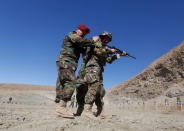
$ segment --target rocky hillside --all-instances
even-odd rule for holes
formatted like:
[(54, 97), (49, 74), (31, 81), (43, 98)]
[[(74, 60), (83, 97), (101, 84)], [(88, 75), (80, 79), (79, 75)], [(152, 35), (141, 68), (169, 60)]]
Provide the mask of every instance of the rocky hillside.
[(139, 74), (127, 81), (123, 83), (108, 90), (107, 97), (114, 98), (121, 97), (140, 98), (146, 100), (162, 95), (165, 95), (169, 97), (174, 97), (180, 95), (184, 95), (184, 42), (183, 42), (163, 56), (158, 59), (149, 66)]

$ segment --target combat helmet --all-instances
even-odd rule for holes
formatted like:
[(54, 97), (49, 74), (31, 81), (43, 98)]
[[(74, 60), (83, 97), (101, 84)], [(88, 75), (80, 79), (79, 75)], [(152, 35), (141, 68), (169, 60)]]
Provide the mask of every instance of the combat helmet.
[(106, 35), (107, 36), (111, 39), (109, 40), (112, 41), (112, 34), (110, 32), (106, 31), (103, 32), (98, 36), (103, 39)]

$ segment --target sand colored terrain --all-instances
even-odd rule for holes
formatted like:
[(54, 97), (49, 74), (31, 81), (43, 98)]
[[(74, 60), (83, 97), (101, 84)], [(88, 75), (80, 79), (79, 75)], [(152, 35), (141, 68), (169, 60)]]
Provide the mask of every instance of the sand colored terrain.
[[(54, 113), (55, 104), (54, 102), (55, 92), (52, 87), (47, 90), (44, 87), (39, 89), (27, 90), (27, 85), (16, 85), (16, 89), (12, 90), (9, 85), (4, 85), (3, 89), (0, 86), (0, 130), (3, 131), (69, 131), (73, 130), (78, 131), (135, 131), (180, 131), (184, 130), (184, 111), (174, 110), (172, 111), (166, 110), (162, 107), (156, 109), (151, 105), (145, 105), (148, 103), (135, 103), (113, 104), (105, 98), (105, 102), (106, 112), (113, 115), (113, 119), (102, 119), (92, 120), (82, 117), (75, 117), (75, 119), (68, 119), (57, 117)], [(69, 109), (73, 112), (76, 112), (76, 107)], [(12, 97), (12, 100), (9, 104), (9, 98)], [(133, 99), (126, 98), (130, 100), (128, 101), (133, 101)], [(96, 108), (94, 107), (93, 111), (95, 112)]]

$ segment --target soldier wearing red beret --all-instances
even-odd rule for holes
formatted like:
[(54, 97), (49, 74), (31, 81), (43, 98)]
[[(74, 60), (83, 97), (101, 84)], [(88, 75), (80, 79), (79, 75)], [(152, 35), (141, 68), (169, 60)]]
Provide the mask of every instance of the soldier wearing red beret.
[(84, 34), (84, 35), (90, 33), (90, 29), (85, 25), (83, 24), (79, 24), (78, 29), (82, 31)]
[(65, 36), (60, 53), (56, 62), (57, 67), (58, 75), (56, 86), (56, 98), (55, 102), (57, 103), (56, 110), (56, 114), (66, 118), (74, 118), (73, 113), (69, 112), (66, 107), (68, 101), (70, 101), (73, 93), (75, 89), (76, 85), (75, 71), (76, 71), (78, 65), (78, 61), (80, 56), (80, 53), (82, 53), (83, 47), (92, 46), (93, 46), (95, 42), (100, 38), (96, 37), (93, 37), (93, 39), (88, 39), (84, 38), (86, 34), (90, 33), (90, 29), (85, 25), (84, 24), (80, 24), (77, 30), (69, 33), (69, 34)]

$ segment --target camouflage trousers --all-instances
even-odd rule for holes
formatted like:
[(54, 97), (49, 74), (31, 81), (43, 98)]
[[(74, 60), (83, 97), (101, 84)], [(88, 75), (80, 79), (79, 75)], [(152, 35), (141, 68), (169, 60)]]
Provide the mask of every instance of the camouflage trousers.
[(85, 96), (85, 103), (88, 104), (93, 104), (95, 101), (95, 103), (98, 107), (103, 105), (104, 104), (103, 99), (103, 98), (105, 95), (105, 90), (102, 83), (100, 82), (96, 82), (88, 85), (88, 90)]
[(67, 64), (68, 69), (67, 67), (66, 69), (62, 62), (58, 62), (56, 63), (58, 72), (58, 76), (56, 84), (56, 99), (63, 100), (67, 100), (65, 101), (71, 100), (71, 98), (76, 86), (75, 81), (75, 70), (71, 68)]
[[(80, 106), (84, 106), (85, 101), (84, 101), (86, 93), (87, 93), (88, 89), (87, 84), (86, 84), (83, 82), (83, 84), (78, 84), (76, 89), (77, 93), (76, 96), (77, 102)], [(85, 63), (82, 63), (80, 67), (80, 69), (77, 76), (77, 81), (83, 81), (84, 80), (85, 74)]]
[(80, 86), (80, 87), (77, 88), (77, 98), (78, 104), (84, 105), (84, 103), (87, 104), (93, 104), (95, 102), (96, 105), (98, 106), (102, 106), (104, 104), (103, 99), (103, 98), (105, 94), (105, 90), (103, 86), (103, 78), (101, 69), (97, 67), (88, 67), (86, 68), (85, 69), (85, 76), (87, 79), (88, 83)]

